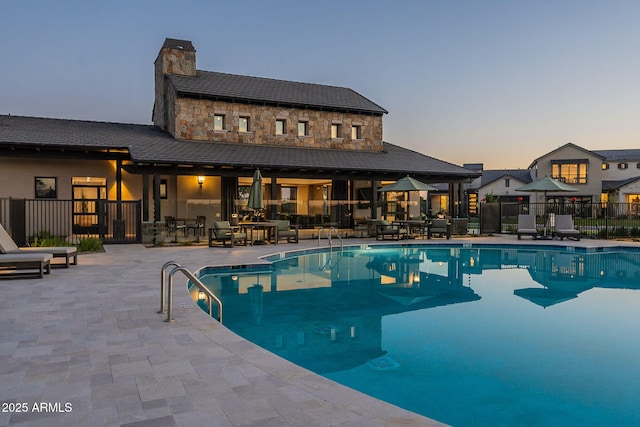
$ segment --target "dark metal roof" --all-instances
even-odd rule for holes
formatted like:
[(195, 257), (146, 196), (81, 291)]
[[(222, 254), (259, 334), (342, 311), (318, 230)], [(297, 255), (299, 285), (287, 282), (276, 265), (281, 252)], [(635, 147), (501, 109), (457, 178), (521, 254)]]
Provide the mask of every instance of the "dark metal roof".
[(500, 170), (486, 170), (482, 171), (482, 176), (480, 181), (480, 187), (483, 187), (499, 179), (507, 177), (511, 177), (523, 182), (528, 183), (532, 182), (530, 171), (527, 169), (502, 169)]
[(476, 172), (385, 142), (383, 152), (373, 152), (233, 143), (190, 141), (178, 141), (156, 126), (0, 115), (0, 154), (10, 154), (18, 148), (33, 156), (41, 156), (33, 149), (67, 153), (71, 150), (87, 150), (92, 152), (102, 150), (127, 150), (131, 170), (135, 172), (161, 163), (173, 169), (165, 173), (189, 173), (195, 168), (207, 168), (213, 174), (224, 172), (238, 174), (258, 167), (262, 169), (264, 174), (281, 175), (325, 177), (337, 174), (364, 177), (371, 179), (398, 179), (409, 174), (426, 182), (467, 179), (479, 176)]
[(349, 88), (297, 82), (197, 70), (196, 76), (169, 75), (168, 78), (180, 96), (223, 100), (237, 102), (254, 102), (272, 105), (292, 106), (313, 109), (331, 110), (367, 114), (381, 115), (387, 113), (385, 109)]
[(602, 191), (610, 191), (618, 189), (624, 186), (634, 182), (638, 180), (640, 180), (640, 176), (636, 176), (628, 179), (622, 180), (618, 180), (602, 181)]
[(179, 49), (187, 51), (196, 51), (191, 41), (178, 39), (166, 38), (163, 44), (162, 48)]
[(593, 152), (603, 157), (609, 161), (620, 161), (624, 160), (631, 161), (640, 161), (640, 149), (616, 149), (612, 150), (592, 150)]

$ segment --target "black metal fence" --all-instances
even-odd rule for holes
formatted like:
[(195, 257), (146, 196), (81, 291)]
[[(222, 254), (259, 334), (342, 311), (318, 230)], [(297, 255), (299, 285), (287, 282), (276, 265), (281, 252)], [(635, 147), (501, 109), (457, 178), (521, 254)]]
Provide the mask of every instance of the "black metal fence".
[(500, 203), (501, 228), (502, 232), (515, 233), (517, 228), (517, 215), (522, 214), (535, 214), (537, 219), (537, 225), (540, 230), (546, 225), (552, 229), (555, 215), (572, 215), (575, 228), (579, 230), (582, 236), (603, 239), (623, 237), (640, 237), (640, 205), (632, 203), (510, 203)]
[(140, 243), (142, 238), (141, 201), (111, 201), (101, 200), (97, 201), (95, 212), (84, 212), (73, 205), (80, 202), (71, 200), (25, 199), (0, 198), (0, 222), (10, 233), (18, 245), (32, 244), (37, 237), (56, 237), (64, 240), (72, 244), (76, 244), (81, 240), (88, 237), (100, 238), (105, 243)]

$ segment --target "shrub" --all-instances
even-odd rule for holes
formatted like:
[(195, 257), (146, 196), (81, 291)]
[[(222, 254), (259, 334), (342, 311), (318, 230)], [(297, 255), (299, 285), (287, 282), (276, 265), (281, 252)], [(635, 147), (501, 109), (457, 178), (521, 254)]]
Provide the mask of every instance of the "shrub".
[(33, 236), (33, 240), (31, 245), (35, 247), (50, 247), (73, 246), (64, 239), (57, 236), (52, 235), (48, 230), (42, 230)]
[(78, 252), (103, 252), (103, 245), (101, 240), (97, 238), (90, 237), (80, 240), (77, 246)]

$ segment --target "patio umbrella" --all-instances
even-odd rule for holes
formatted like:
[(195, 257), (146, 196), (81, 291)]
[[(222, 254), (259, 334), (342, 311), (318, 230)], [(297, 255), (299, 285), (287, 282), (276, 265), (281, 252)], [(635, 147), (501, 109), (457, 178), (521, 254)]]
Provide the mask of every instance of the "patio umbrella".
[(256, 169), (253, 177), (253, 181), (250, 188), (247, 207), (255, 211), (260, 210), (264, 208), (263, 194), (262, 185), (262, 176), (260, 170)]
[(432, 191), (437, 189), (432, 186), (412, 178), (408, 175), (405, 177), (400, 179), (393, 184), (390, 184), (378, 189), (378, 192), (403, 192), (408, 193), (411, 191)]
[(547, 176), (545, 177), (527, 184), (524, 186), (516, 189), (516, 191), (529, 192), (540, 192), (544, 193), (544, 206), (545, 204), (544, 216), (545, 220), (544, 225), (544, 236), (546, 236), (547, 226), (547, 192), (574, 192), (579, 191), (577, 188), (564, 183)]

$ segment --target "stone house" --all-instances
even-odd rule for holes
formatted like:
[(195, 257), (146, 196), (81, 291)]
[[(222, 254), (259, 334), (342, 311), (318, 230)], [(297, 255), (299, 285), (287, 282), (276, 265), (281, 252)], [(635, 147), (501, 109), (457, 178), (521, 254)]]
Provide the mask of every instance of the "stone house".
[[(169, 216), (184, 218), (206, 217), (207, 227), (214, 221), (248, 213), (247, 196), (254, 172), (259, 168), (264, 178), (266, 217), (287, 218), (298, 225), (311, 227), (329, 223), (344, 227), (353, 227), (356, 218), (377, 218), (385, 211), (376, 192), (381, 185), (408, 175), (427, 183), (448, 183), (449, 206), (458, 206), (463, 198), (462, 184), (477, 176), (476, 172), (392, 144), (383, 140), (383, 117), (387, 111), (367, 98), (347, 88), (197, 70), (195, 49), (189, 40), (166, 39), (155, 62), (155, 94), (152, 125), (127, 124), (0, 115), (0, 223), (10, 223), (9, 212), (16, 212), (6, 201), (26, 200), (21, 222), (28, 237), (42, 227), (42, 219), (34, 222), (28, 206), (31, 200), (68, 201), (72, 204), (47, 218), (55, 218), (58, 235), (93, 232), (105, 237), (140, 235), (139, 231), (128, 228), (131, 223), (159, 223)], [(131, 203), (132, 213), (123, 211)]]

